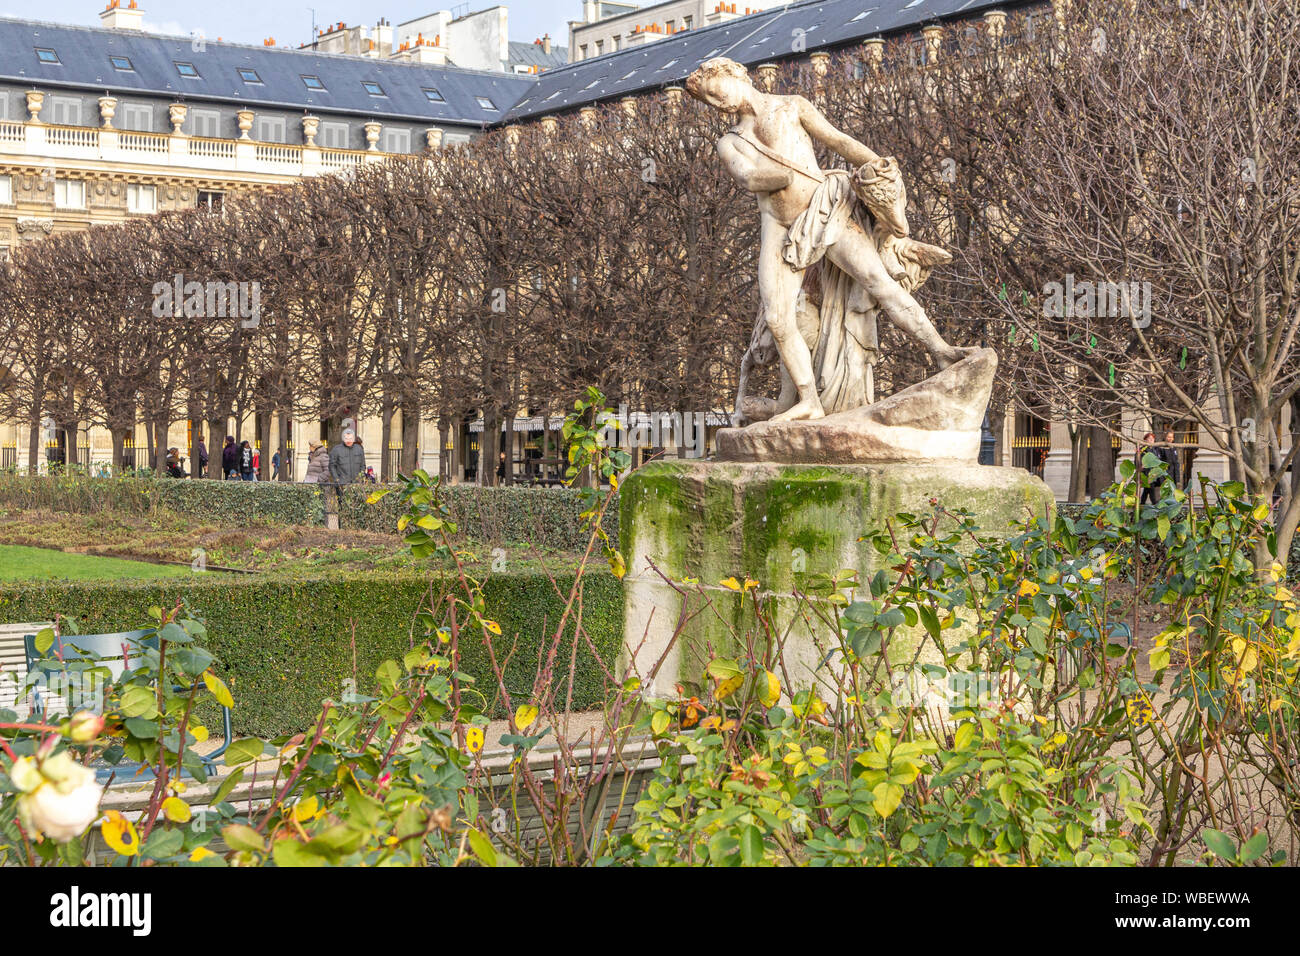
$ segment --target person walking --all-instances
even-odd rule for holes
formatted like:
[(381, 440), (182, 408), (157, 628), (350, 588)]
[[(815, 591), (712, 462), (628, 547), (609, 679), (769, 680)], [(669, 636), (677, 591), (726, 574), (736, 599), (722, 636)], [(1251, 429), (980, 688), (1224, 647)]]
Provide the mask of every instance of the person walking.
[(307, 469), (303, 481), (305, 483), (323, 483), (328, 481), (329, 475), (329, 454), (324, 444), (318, 440), (309, 441), (309, 452)]
[(239, 467), (238, 472), (242, 480), (250, 482), (254, 480), (254, 453), (249, 441), (244, 440), (239, 448)]
[(353, 484), (364, 474), (366, 465), (364, 448), (357, 442), (355, 432), (350, 428), (342, 433), (342, 442), (329, 451), (329, 474), (331, 482), (337, 485)]
[(239, 454), (240, 450), (233, 436), (227, 436), (222, 452), (222, 466), (223, 480), (236, 480), (239, 474)]
[(1159, 504), (1159, 492), (1154, 483), (1154, 479), (1149, 469), (1145, 467), (1144, 460), (1147, 453), (1152, 452), (1159, 456), (1159, 451), (1153, 447), (1155, 439), (1153, 432), (1146, 432), (1137, 450), (1137, 476), (1139, 484), (1143, 488), (1139, 504), (1145, 504), (1149, 501), (1153, 504)]
[(281, 464), (284, 459), (283, 452), (283, 447), (280, 447), (273, 456), (272, 463), (272, 480), (280, 480), (281, 468)]
[(198, 444), (199, 465), (196, 474), (197, 476), (201, 477), (206, 475), (207, 468), (209, 461), (209, 454), (204, 440), (200, 437)]

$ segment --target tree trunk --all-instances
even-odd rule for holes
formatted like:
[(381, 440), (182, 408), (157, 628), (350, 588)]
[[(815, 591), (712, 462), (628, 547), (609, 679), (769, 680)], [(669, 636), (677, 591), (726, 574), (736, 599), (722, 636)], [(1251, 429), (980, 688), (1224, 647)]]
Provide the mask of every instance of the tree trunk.
[(225, 440), (227, 433), (228, 417), (224, 417), (211, 419), (208, 423), (209, 439), (209, 454), (208, 477), (214, 479), (224, 479), (223, 467), (222, 463)]
[(157, 477), (164, 477), (166, 472), (166, 462), (169, 421), (156, 417), (152, 423), (154, 438), (153, 442), (155, 459), (153, 465), (154, 470)]
[(402, 449), (401, 472), (409, 477), (420, 465), (421, 450), (419, 446), (422, 420), (418, 402), (408, 399), (401, 404), (402, 427), (401, 431)]
[(122, 475), (124, 468), (124, 449), (126, 440), (130, 433), (130, 428), (115, 428), (111, 430), (112, 456), (112, 471), (114, 475)]
[(1114, 483), (1114, 463), (1110, 432), (1104, 426), (1089, 426), (1088, 473), (1088, 487), (1087, 492), (1089, 497), (1097, 497)]
[(484, 429), (481, 435), (477, 478), (479, 486), (490, 487), (495, 483), (495, 467), (500, 437), (498, 416), (495, 409), (485, 409), (483, 415)]
[(42, 406), (37, 402), (29, 418), (28, 453), (28, 466), (29, 474), (35, 475), (39, 472), (40, 456), (40, 451), (42, 443)]
[(501, 483), (505, 486), (513, 486), (515, 482), (515, 461), (514, 446), (515, 440), (514, 423), (515, 419), (513, 412), (505, 419), (501, 450), (506, 454), (505, 467), (505, 476)]
[(77, 444), (78, 430), (78, 422), (63, 423), (62, 432), (64, 438), (64, 466), (71, 466), (78, 463), (78, 448)]
[(286, 409), (281, 409), (278, 415), (277, 424), (277, 446), (280, 451), (280, 466), (276, 478), (281, 481), (286, 481), (290, 480), (294, 464), (293, 460), (294, 450), (290, 448), (292, 422)]
[(1069, 429), (1071, 444), (1071, 466), (1069, 482), (1068, 500), (1074, 502), (1084, 502), (1087, 497), (1087, 431), (1083, 426)]

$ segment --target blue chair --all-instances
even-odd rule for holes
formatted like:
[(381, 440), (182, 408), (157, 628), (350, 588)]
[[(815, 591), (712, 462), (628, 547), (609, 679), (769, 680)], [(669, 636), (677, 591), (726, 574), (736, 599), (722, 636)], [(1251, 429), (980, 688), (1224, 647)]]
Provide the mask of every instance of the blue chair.
[[(36, 645), (36, 635), (25, 635), (24, 643), (29, 685), (33, 674), (61, 674), (63, 684), (83, 694), (93, 690), (96, 680), (117, 681), (127, 669), (133, 669), (139, 665), (144, 649), (157, 649), (158, 641), (155, 629), (143, 629), (109, 634), (55, 636), (54, 642), (47, 655), (42, 655)], [(223, 743), (218, 749), (199, 758), (206, 768), (215, 775), (217, 761), (226, 751), (232, 739), (231, 709), (222, 705)], [(97, 777), (102, 780), (124, 771), (133, 770), (138, 772), (142, 765), (119, 764), (95, 767)], [(33, 685), (32, 694), (37, 707), (41, 706), (40, 691)], [(173, 685), (173, 690), (183, 692), (191, 689), (184, 685)], [(153, 775), (151, 769), (144, 768), (149, 777)]]

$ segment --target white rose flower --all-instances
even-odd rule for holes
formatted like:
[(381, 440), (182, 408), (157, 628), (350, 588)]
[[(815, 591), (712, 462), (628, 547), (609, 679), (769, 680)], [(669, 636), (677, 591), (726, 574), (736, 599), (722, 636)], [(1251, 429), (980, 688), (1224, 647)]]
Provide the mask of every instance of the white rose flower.
[(30, 758), (22, 758), (15, 763), (9, 775), (22, 792), (17, 802), (17, 810), (26, 829), (39, 832), (59, 843), (66, 843), (83, 834), (99, 814), (99, 804), (104, 788), (97, 782), (93, 771), (77, 763), (64, 751), (37, 764)]

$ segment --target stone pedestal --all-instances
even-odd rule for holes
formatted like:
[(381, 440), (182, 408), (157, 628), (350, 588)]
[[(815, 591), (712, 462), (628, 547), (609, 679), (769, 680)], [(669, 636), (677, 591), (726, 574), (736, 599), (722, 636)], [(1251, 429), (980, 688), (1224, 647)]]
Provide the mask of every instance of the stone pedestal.
[[(810, 686), (820, 653), (801, 619), (801, 606), (794, 594), (815, 574), (854, 569), (863, 583), (879, 569), (879, 556), (869, 540), (858, 540), (899, 513), (930, 514), (932, 497), (949, 510), (969, 510), (985, 534), (1004, 535), (1013, 522), (1051, 512), (1054, 496), (1042, 481), (1022, 470), (962, 463), (823, 465), (786, 465), (708, 461), (657, 461), (637, 470), (622, 483), (620, 493), (621, 551), (626, 561), (624, 667), (634, 663), (643, 680), (665, 651), (680, 623), (683, 631), (649, 690), (655, 695), (670, 695), (674, 684), (698, 685), (710, 650), (723, 657), (742, 653), (745, 635), (754, 625), (753, 598), (720, 585), (729, 578), (758, 580), (760, 597), (774, 599), (774, 614), (781, 629), (795, 620), (787, 647), (803, 674), (790, 676), (799, 685)], [(687, 578), (697, 579), (714, 605), (710, 610), (694, 585), (672, 585)]]

